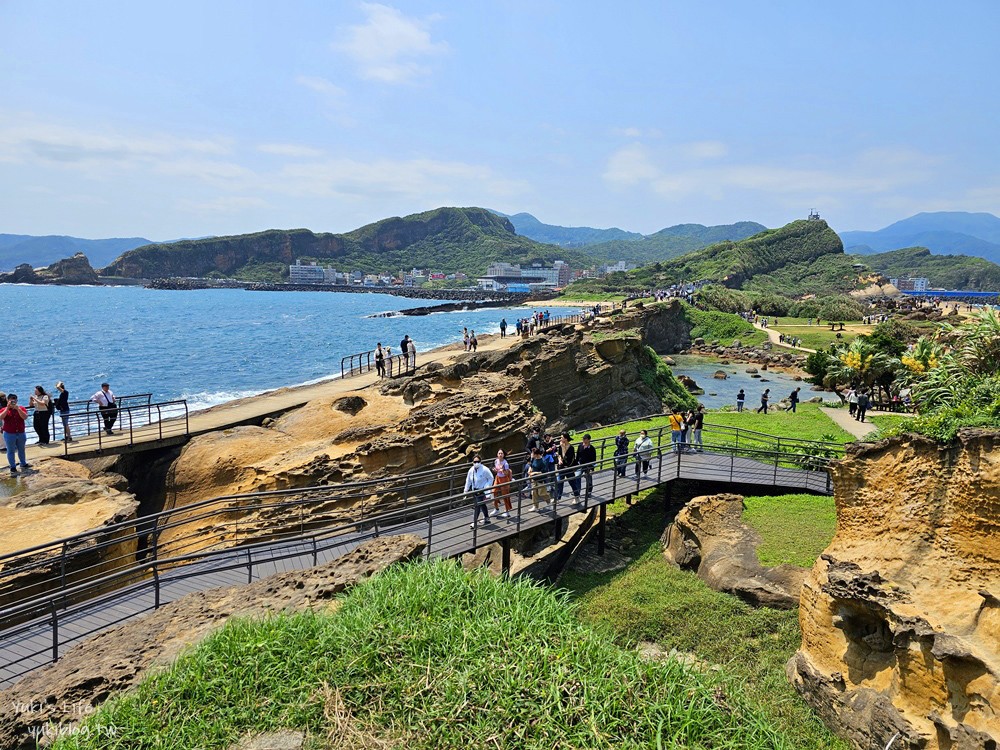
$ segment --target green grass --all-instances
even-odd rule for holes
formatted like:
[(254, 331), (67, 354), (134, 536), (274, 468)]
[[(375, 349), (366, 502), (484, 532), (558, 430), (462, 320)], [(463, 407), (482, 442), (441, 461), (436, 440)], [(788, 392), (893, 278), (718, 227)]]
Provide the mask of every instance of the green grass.
[[(713, 433), (709, 426), (714, 425), (740, 428), (782, 438), (817, 441), (826, 441), (845, 444), (856, 439), (820, 411), (818, 404), (800, 403), (796, 414), (772, 410), (766, 415), (753, 412), (760, 403), (747, 400), (747, 406), (753, 408), (741, 413), (733, 411), (718, 411), (706, 412), (704, 440), (706, 444), (725, 445), (735, 445), (735, 437), (724, 433)], [(648, 429), (655, 445), (658, 430), (663, 427), (664, 443), (669, 442), (668, 414), (628, 423), (622, 426), (629, 432)], [(594, 440), (616, 436), (621, 426), (587, 429)]]
[(868, 414), (867, 420), (883, 431), (895, 428), (903, 424), (914, 417), (916, 415), (910, 414), (874, 415)]
[[(842, 331), (832, 331), (828, 328), (814, 327), (797, 328), (781, 325), (770, 327), (787, 336), (801, 338), (800, 346), (817, 350), (824, 350), (832, 344), (849, 344), (859, 333), (846, 329)], [(842, 334), (841, 338), (837, 338), (838, 333)], [(866, 327), (869, 332), (872, 327)]]
[[(613, 642), (608, 632), (580, 623), (566, 597), (523, 579), (510, 582), (481, 571), (467, 573), (450, 561), (395, 566), (350, 591), (337, 613), (286, 615), (266, 620), (232, 622), (170, 668), (146, 678), (133, 691), (109, 703), (89, 719), (89, 725), (113, 729), (115, 734), (80, 733), (57, 742), (57, 748), (226, 749), (245, 733), (287, 728), (307, 729), (318, 748), (330, 729), (330, 696), (336, 696), (355, 724), (377, 737), (392, 737), (408, 748), (597, 748), (752, 749), (804, 747), (748, 702), (741, 687), (674, 661), (648, 662)], [(744, 653), (769, 652), (788, 638), (777, 634), (792, 625), (787, 615), (760, 614), (760, 632), (741, 631)], [(710, 640), (732, 639), (707, 619), (702, 623)], [(691, 613), (689, 635), (696, 635), (695, 620), (704, 613)]]
[(820, 553), (829, 545), (836, 529), (836, 511), (833, 497), (804, 494), (792, 494), (780, 496), (762, 496), (746, 497), (743, 521), (761, 534), (762, 542), (757, 551), (760, 563), (770, 566), (786, 563), (803, 567), (811, 567)]
[(766, 332), (759, 330), (738, 315), (716, 311), (706, 311), (684, 304), (683, 311), (684, 317), (692, 326), (689, 334), (692, 340), (696, 338), (702, 338), (707, 342), (719, 341), (722, 346), (729, 346), (737, 339), (745, 346), (758, 346), (769, 340)]
[(609, 573), (567, 573), (560, 582), (577, 600), (581, 620), (611, 631), (616, 641), (627, 649), (642, 641), (653, 641), (668, 649), (675, 648), (713, 665), (719, 665), (726, 681), (742, 683), (756, 706), (778, 730), (790, 739), (792, 746), (806, 750), (846, 750), (847, 745), (833, 736), (799, 697), (784, 676), (784, 666), (801, 642), (797, 612), (753, 608), (733, 597), (712, 590), (692, 573), (682, 571), (665, 562), (658, 537), (662, 524), (661, 500), (656, 490), (624, 516), (638, 556), (624, 571)]

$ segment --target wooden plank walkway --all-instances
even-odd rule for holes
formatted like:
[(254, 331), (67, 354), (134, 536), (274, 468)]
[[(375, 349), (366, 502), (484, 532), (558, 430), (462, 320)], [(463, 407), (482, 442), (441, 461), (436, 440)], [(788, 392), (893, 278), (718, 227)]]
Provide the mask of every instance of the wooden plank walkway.
[[(576, 505), (567, 480), (562, 498), (536, 512), (532, 509), (529, 490), (510, 493), (514, 507), (508, 519), (491, 517), (489, 523), (470, 528), (475, 507), (468, 504), (454, 508), (444, 501), (419, 517), (400, 518), (398, 513), (364, 519), (354, 529), (333, 531), (318, 530), (305, 537), (256, 545), (250, 550), (243, 546), (219, 551), (209, 557), (162, 572), (158, 582), (160, 607), (189, 593), (242, 584), (282, 572), (304, 569), (339, 558), (371, 537), (411, 533), (427, 540), (426, 556), (454, 557), (578, 513), (585, 513), (631, 494), (680, 479), (737, 485), (753, 485), (829, 494), (830, 480), (827, 472), (782, 467), (727, 452), (673, 453), (666, 447), (659, 457), (654, 456), (649, 474), (637, 478), (631, 462), (626, 477), (617, 476), (613, 468), (594, 472), (592, 496)], [(56, 612), (57, 626), (54, 639), (53, 616), (48, 614), (0, 631), (0, 687), (7, 687), (28, 672), (52, 662), (54, 649), (59, 652), (104, 630), (153, 610), (156, 603), (156, 587), (152, 577)]]

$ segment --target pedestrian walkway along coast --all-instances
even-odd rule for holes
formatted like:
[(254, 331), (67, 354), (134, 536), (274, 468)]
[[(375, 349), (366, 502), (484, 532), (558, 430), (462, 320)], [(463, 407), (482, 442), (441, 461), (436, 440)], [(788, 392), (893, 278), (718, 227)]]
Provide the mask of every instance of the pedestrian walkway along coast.
[[(511, 457), (517, 479), (511, 485), (514, 508), (509, 519), (493, 518), (491, 524), (469, 528), (473, 515), (473, 497), (461, 491), (468, 464), (367, 482), (220, 498), (112, 526), (0, 558), (0, 623), (0, 685), (8, 685), (26, 673), (57, 658), (60, 652), (88, 637), (194, 591), (252, 581), (277, 572), (310, 566), (337, 558), (366, 539), (410, 532), (426, 539), (428, 556), (452, 557), (499, 542), (509, 565), (510, 540), (521, 531), (555, 523), (555, 535), (561, 534), (561, 519), (581, 512), (599, 515), (598, 533), (602, 535), (606, 504), (641, 490), (681, 479), (737, 485), (773, 486), (822, 493), (831, 492), (826, 457), (817, 454), (839, 452), (840, 446), (793, 441), (773, 439), (728, 428), (707, 429), (705, 453), (675, 453), (660, 429), (649, 475), (635, 475), (633, 463), (624, 477), (614, 470), (611, 439), (596, 442), (599, 458), (594, 467), (594, 489), (589, 499), (577, 505), (569, 495), (536, 512), (531, 509), (529, 481), (522, 478), (524, 455)], [(265, 534), (245, 519), (255, 513), (277, 524)], [(211, 519), (214, 539), (192, 531), (192, 521)], [(115, 553), (95, 564), (95, 554), (102, 549)]]

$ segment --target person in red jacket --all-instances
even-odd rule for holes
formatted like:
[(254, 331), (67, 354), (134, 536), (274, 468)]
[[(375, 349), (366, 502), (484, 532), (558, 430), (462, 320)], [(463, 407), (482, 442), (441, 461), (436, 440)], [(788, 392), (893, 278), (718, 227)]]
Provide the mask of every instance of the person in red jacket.
[(6, 407), (0, 410), (0, 421), (11, 474), (17, 474), (15, 455), (15, 450), (22, 469), (30, 468), (25, 456), (26, 438), (25, 422), (28, 410), (18, 405), (16, 394), (8, 394)]

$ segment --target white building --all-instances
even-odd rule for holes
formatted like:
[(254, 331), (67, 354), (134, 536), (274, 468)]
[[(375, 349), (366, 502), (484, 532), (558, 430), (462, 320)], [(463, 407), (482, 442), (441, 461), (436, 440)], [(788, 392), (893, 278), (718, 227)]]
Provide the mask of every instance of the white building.
[(313, 263), (307, 264), (297, 261), (296, 264), (289, 266), (289, 282), (295, 284), (323, 284), (326, 278), (325, 269)]

